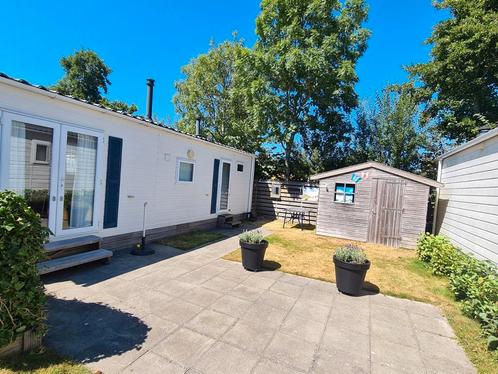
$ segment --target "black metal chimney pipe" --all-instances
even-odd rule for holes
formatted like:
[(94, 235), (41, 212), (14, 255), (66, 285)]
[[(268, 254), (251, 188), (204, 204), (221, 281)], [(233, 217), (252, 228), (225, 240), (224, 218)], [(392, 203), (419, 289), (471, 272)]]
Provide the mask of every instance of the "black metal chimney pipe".
[(199, 117), (197, 117), (195, 124), (195, 135), (197, 136), (201, 136), (201, 118)]
[(153, 91), (154, 83), (154, 79), (149, 78), (146, 82), (147, 86), (147, 90), (146, 109), (146, 118), (150, 121), (152, 121)]

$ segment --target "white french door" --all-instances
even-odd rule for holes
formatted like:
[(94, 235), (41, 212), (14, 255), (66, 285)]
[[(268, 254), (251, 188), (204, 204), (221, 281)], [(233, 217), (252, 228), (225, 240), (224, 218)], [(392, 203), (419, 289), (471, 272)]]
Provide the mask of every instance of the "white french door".
[(100, 148), (102, 143), (100, 134), (93, 131), (67, 126), (62, 126), (61, 133), (59, 158), (57, 219), (56, 224), (56, 235), (62, 235), (94, 231), (98, 226), (97, 202), (100, 170), (99, 165)]
[(102, 134), (94, 131), (27, 116), (4, 112), (2, 123), (0, 182), (1, 188), (11, 190), (25, 197), (28, 203), (40, 216), (43, 224), (50, 229), (55, 236), (77, 235), (98, 229), (98, 204), (101, 170)]

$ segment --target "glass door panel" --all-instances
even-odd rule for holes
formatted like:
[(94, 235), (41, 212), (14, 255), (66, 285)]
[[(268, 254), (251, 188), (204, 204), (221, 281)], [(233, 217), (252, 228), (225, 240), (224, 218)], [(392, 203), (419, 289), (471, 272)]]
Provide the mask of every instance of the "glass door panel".
[(8, 174), (7, 188), (22, 196), (24, 196), (28, 203), (41, 217), (42, 223), (45, 227), (50, 227), (51, 201), (51, 178), (54, 171), (52, 162), (54, 149), (54, 129), (13, 120), (11, 126)]
[(220, 195), (220, 210), (223, 211), (228, 210), (229, 202), (229, 196), (230, 174), (230, 169), (231, 165), (228, 163), (223, 162), (222, 165), (222, 171)]
[(95, 226), (94, 217), (96, 185), (98, 137), (71, 131), (64, 131), (65, 137), (64, 141), (63, 178), (61, 185), (63, 188), (63, 201), (62, 214), (58, 221), (62, 220), (62, 230), (87, 228)]

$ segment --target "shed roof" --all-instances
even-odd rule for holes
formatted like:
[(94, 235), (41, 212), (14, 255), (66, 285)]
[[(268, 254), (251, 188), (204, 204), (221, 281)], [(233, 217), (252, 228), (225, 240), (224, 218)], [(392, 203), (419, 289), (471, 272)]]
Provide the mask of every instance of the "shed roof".
[(443, 184), (428, 178), (424, 177), (405, 171), (376, 162), (372, 161), (362, 163), (325, 172), (314, 175), (311, 178), (311, 180), (318, 180), (327, 178), (348, 173), (357, 171), (369, 168), (373, 168), (407, 179), (415, 181), (419, 183), (434, 187), (442, 187)]
[(496, 128), (491, 130), (481, 135), (480, 135), (473, 139), (450, 150), (437, 158), (438, 160), (442, 160), (452, 155), (460, 152), (473, 146), (481, 143), (496, 136), (498, 136), (498, 127)]
[(148, 119), (142, 116), (133, 115), (126, 112), (110, 108), (98, 103), (90, 102), (86, 100), (77, 98), (70, 95), (65, 95), (44, 86), (33, 84), (25, 80), (12, 77), (0, 71), (0, 82), (9, 83), (13, 85), (29, 88), (33, 92), (46, 95), (48, 94), (53, 95), (50, 97), (57, 97), (72, 101), (76, 104), (84, 105), (91, 109), (102, 111), (103, 110), (122, 117), (129, 120), (139, 121), (145, 124), (151, 125), (193, 138), (199, 141), (210, 143), (215, 145), (251, 155), (251, 153), (247, 152), (231, 146), (225, 145), (202, 136), (194, 135), (181, 131), (174, 127)]

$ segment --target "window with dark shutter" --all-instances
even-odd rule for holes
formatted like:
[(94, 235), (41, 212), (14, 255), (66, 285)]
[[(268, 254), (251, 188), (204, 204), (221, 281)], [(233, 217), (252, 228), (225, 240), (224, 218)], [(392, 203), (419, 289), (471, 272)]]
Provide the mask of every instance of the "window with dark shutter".
[(110, 135), (108, 145), (107, 169), (106, 180), (105, 202), (104, 207), (104, 218), (103, 229), (117, 227), (118, 223), (119, 198), (120, 188), (121, 165), (123, 140), (121, 138), (111, 137)]

